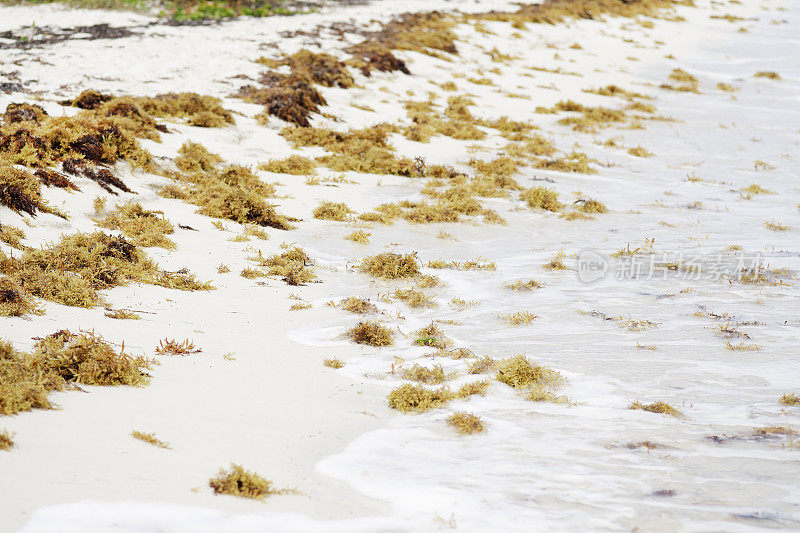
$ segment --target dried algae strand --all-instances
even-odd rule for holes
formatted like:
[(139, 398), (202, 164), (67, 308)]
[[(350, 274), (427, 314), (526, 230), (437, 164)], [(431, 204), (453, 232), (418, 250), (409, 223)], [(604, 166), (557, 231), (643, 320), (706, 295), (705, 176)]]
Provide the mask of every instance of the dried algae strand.
[(109, 318), (115, 319), (126, 320), (137, 320), (142, 319), (140, 315), (134, 312), (123, 309), (119, 309), (115, 310), (107, 309), (105, 316)]
[(202, 349), (196, 347), (194, 343), (187, 338), (180, 342), (175, 339), (170, 339), (166, 338), (161, 340), (155, 350), (157, 354), (164, 355), (181, 355), (183, 356), (202, 352)]
[(166, 449), (170, 449), (170, 444), (157, 438), (154, 433), (146, 433), (135, 430), (131, 432), (131, 436), (135, 439), (140, 440), (149, 444), (153, 446)]
[(531, 279), (527, 280), (521, 280), (510, 282), (504, 284), (504, 288), (511, 290), (518, 291), (529, 291), (533, 290), (540, 289), (546, 286), (546, 283), (541, 282)]

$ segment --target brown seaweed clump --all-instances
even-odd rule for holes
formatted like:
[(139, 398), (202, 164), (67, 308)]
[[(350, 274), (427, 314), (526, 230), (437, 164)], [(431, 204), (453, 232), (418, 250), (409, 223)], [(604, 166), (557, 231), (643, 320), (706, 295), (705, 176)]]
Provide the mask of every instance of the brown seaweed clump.
[(43, 373), (55, 374), (67, 383), (104, 386), (123, 385), (141, 386), (149, 383), (149, 375), (144, 372), (150, 365), (150, 361), (141, 357), (132, 357), (113, 349), (111, 345), (98, 336), (91, 333), (74, 334), (64, 329), (42, 339), (34, 347), (32, 366)]
[(422, 160), (396, 156), (395, 149), (388, 143), (388, 135), (393, 128), (385, 124), (380, 124), (370, 127), (342, 132), (321, 128), (284, 128), (280, 133), (295, 147), (319, 146), (332, 153), (315, 159), (318, 163), (338, 172), (352, 171), (366, 173), (395, 175), (409, 177), (424, 177), (429, 170)]
[(449, 389), (443, 387), (435, 390), (429, 389), (421, 385), (416, 385), (406, 384), (392, 390), (388, 397), (388, 402), (390, 407), (405, 413), (412, 412), (423, 412), (442, 407), (449, 401), (453, 399), (454, 395)]
[(19, 258), (13, 259), (0, 255), (0, 273), (4, 274), (24, 293), (65, 305), (90, 308), (101, 304), (101, 297), (98, 291), (135, 282), (152, 284), (182, 290), (211, 290), (211, 284), (198, 282), (194, 276), (185, 271), (171, 272), (162, 271), (135, 246), (123, 237), (115, 237), (99, 232), (88, 234), (80, 233), (63, 237), (59, 243), (40, 249), (28, 249)]
[(301, 50), (285, 59), (283, 63), (290, 66), (292, 73), (306, 78), (312, 82), (327, 87), (351, 88), (354, 84), (354, 80), (345, 64), (330, 54), (322, 53), (314, 53), (302, 48)]
[(457, 54), (458, 50), (455, 43), (457, 37), (453, 29), (459, 21), (455, 16), (442, 12), (435, 11), (420, 13), (406, 13), (384, 24), (380, 30), (367, 33), (365, 41), (347, 50), (363, 63), (358, 65), (366, 75), (372, 69), (388, 71), (388, 67), (397, 66), (391, 69), (408, 73), (404, 63), (399, 63), (397, 59), (388, 55), (391, 50), (410, 50), (437, 57), (443, 57), (443, 54)]
[(215, 97), (190, 92), (161, 94), (154, 97), (117, 97), (92, 90), (85, 90), (74, 99), (61, 101), (61, 105), (76, 107), (86, 110), (97, 110), (101, 114), (108, 116), (124, 116), (140, 124), (143, 129), (153, 129), (166, 133), (166, 128), (155, 123), (154, 118), (184, 118), (190, 125), (202, 127), (223, 127), (234, 123), (231, 112), (221, 107), (221, 100)]
[(327, 104), (324, 98), (314, 85), (347, 89), (354, 86), (354, 80), (346, 64), (328, 53), (314, 53), (304, 48), (294, 54), (281, 60), (261, 60), (273, 67), (290, 66), (290, 74), (283, 74), (272, 71), (265, 73), (259, 80), (260, 87), (248, 86), (241, 89), (238, 96), (248, 101), (263, 105), (266, 109), (257, 118), (263, 122), (267, 122), (267, 116), (271, 115), (302, 127), (310, 127), (310, 114), (319, 112), (319, 107)]
[(453, 426), (461, 435), (468, 434), (480, 433), (485, 431), (485, 424), (481, 418), (475, 414), (463, 411), (458, 411), (449, 416), (447, 420), (448, 425)]
[(87, 110), (92, 110), (97, 108), (104, 103), (114, 98), (112, 95), (102, 93), (98, 91), (89, 89), (81, 92), (76, 98), (64, 100), (59, 103), (62, 105), (76, 107)]
[(18, 317), (23, 316), (28, 313), (41, 314), (42, 312), (35, 304), (33, 300), (29, 295), (25, 294), (19, 286), (8, 278), (0, 278), (0, 316), (9, 316)]
[(514, 357), (500, 361), (497, 368), (497, 374), (496, 378), (501, 382), (515, 388), (524, 387), (533, 384), (550, 384), (555, 385), (563, 382), (563, 378), (558, 372), (543, 366), (532, 364), (524, 355), (519, 355)]
[(140, 97), (136, 98), (146, 113), (153, 117), (178, 118), (185, 119), (189, 125), (200, 127), (224, 127), (235, 123), (231, 112), (221, 106), (221, 99), (212, 96), (202, 95), (192, 92), (183, 93), (167, 93), (158, 95), (154, 97)]
[(405, 61), (397, 57), (386, 47), (373, 43), (363, 43), (348, 49), (352, 56), (348, 63), (358, 68), (363, 75), (370, 77), (373, 70), (384, 72), (391, 72), (398, 71), (408, 75), (410, 72)]
[(7, 431), (8, 430), (3, 429), (0, 433), (0, 451), (8, 451), (16, 446), (13, 439), (14, 434)]
[(16, 213), (34, 216), (40, 211), (54, 214), (66, 218), (61, 212), (52, 207), (42, 198), (40, 182), (35, 176), (24, 170), (0, 162), (0, 205), (6, 206)]
[(229, 469), (221, 469), (217, 475), (209, 480), (209, 485), (215, 494), (225, 494), (240, 497), (260, 500), (272, 495), (289, 493), (294, 491), (286, 489), (276, 489), (272, 486), (272, 482), (253, 472), (246, 470), (242, 466), (232, 463)]
[(239, 91), (238, 96), (246, 101), (259, 104), (264, 106), (264, 112), (256, 117), (265, 123), (269, 114), (283, 120), (305, 128), (311, 125), (309, 120), (311, 113), (319, 113), (319, 107), (327, 104), (321, 93), (303, 76), (295, 74), (287, 75), (276, 73), (268, 73), (259, 80), (261, 87), (245, 86)]
[(679, 417), (682, 413), (667, 403), (662, 401), (656, 402), (649, 404), (644, 404), (638, 401), (635, 401), (630, 404), (628, 408), (632, 410), (641, 410), (653, 413), (671, 415), (669, 416)]
[(313, 213), (313, 217), (317, 219), (337, 221), (346, 221), (353, 212), (345, 203), (341, 203), (328, 201), (322, 201), (319, 206), (314, 209)]
[(270, 172), (297, 175), (314, 175), (316, 166), (315, 162), (305, 157), (296, 155), (291, 155), (283, 159), (274, 159), (260, 165), (258, 169)]
[[(77, 116), (53, 117), (34, 111), (24, 113), (28, 120), (16, 121), (4, 120), (0, 128), (0, 160), (7, 164), (17, 164), (37, 168), (52, 167), (62, 162), (75, 161), (92, 168), (112, 165), (120, 160), (125, 160), (134, 168), (155, 169), (151, 155), (140, 147), (135, 137), (158, 138), (158, 132), (153, 125), (134, 103), (113, 107), (114, 101), (110, 101), (96, 110), (80, 112)], [(5, 116), (18, 116), (21, 108), (17, 107), (6, 111)]]
[(74, 334), (64, 329), (37, 341), (31, 354), (16, 351), (9, 343), (0, 341), (0, 413), (8, 415), (37, 408), (50, 409), (53, 405), (48, 398), (48, 392), (66, 390), (77, 384), (107, 386), (127, 385), (132, 386), (145, 386), (149, 381), (149, 375), (145, 372), (152, 362), (142, 357), (135, 357), (125, 354), (123, 349), (118, 352), (108, 343), (93, 333)]
[(392, 330), (376, 322), (370, 321), (365, 321), (358, 324), (346, 332), (346, 335), (354, 342), (358, 344), (364, 344), (379, 347), (392, 345), (394, 334)]
[(526, 393), (526, 399), (536, 402), (569, 403), (569, 399), (565, 396), (558, 396), (555, 391), (564, 384), (565, 378), (558, 372), (547, 367), (531, 363), (523, 354), (496, 362), (496, 380)]
[(37, 122), (44, 118), (47, 114), (45, 110), (40, 106), (36, 104), (20, 103), (10, 103), (7, 107), (4, 113), (0, 118), (2, 123), (9, 124), (30, 121)]
[[(41, 168), (35, 171), (34, 174), (39, 180), (41, 184), (47, 187), (55, 187), (73, 191), (80, 191), (80, 188), (65, 175), (51, 169)], [(123, 190), (124, 183), (119, 180), (122, 186), (114, 184)]]
[(260, 251), (258, 256), (250, 259), (267, 269), (267, 275), (278, 276), (289, 285), (304, 285), (309, 282), (313, 281), (316, 277), (311, 267), (311, 258), (304, 250), (298, 247), (293, 247), (282, 253), (273, 255), (269, 257), (263, 258)]
[(377, 255), (363, 259), (358, 269), (372, 276), (387, 279), (409, 278), (420, 274), (420, 267), (415, 253), (401, 255), (389, 252), (385, 252)]
[(161, 194), (165, 196), (178, 197), (198, 206), (198, 212), (205, 215), (234, 221), (241, 224), (251, 224), (285, 230), (292, 229), (291, 219), (278, 213), (274, 205), (267, 203), (266, 199), (275, 197), (275, 187), (262, 181), (249, 168), (239, 165), (230, 165), (220, 168), (215, 167), (220, 158), (197, 143), (185, 143), (175, 161), (177, 167), (191, 173), (172, 175), (181, 183), (181, 187), (168, 186)]
[(693, 5), (690, 0), (547, 0), (540, 3), (522, 5), (518, 11), (510, 13), (495, 12), (476, 15), (485, 20), (494, 20), (511, 22), (516, 27), (523, 27), (527, 23), (554, 24), (562, 23), (572, 19), (598, 20), (607, 15), (630, 18), (638, 16), (656, 16), (660, 10), (680, 5)]
[(138, 202), (129, 202), (118, 206), (114, 211), (107, 213), (105, 217), (96, 221), (100, 227), (119, 230), (137, 246), (146, 247), (155, 246), (170, 249), (175, 248), (175, 243), (165, 236), (174, 233), (174, 228), (170, 222), (164, 218), (163, 213), (144, 209)]
[(521, 192), (521, 199), (526, 202), (531, 209), (541, 209), (555, 212), (561, 210), (564, 206), (558, 199), (558, 193), (551, 189), (543, 187), (534, 187)]
[(342, 309), (351, 313), (358, 314), (374, 314), (379, 312), (379, 309), (373, 303), (366, 299), (351, 296), (342, 300), (339, 306)]
[(477, 120), (466, 107), (475, 103), (471, 99), (464, 97), (450, 97), (443, 116), (436, 112), (430, 102), (406, 102), (404, 106), (406, 110), (408, 118), (413, 122), (412, 126), (405, 128), (403, 133), (408, 139), (419, 142), (428, 142), (433, 135), (442, 135), (461, 140), (480, 140), (486, 138), (486, 133), (478, 128), (477, 125), (486, 125), (492, 121)]
[[(388, 142), (388, 135), (398, 129), (394, 126), (382, 123), (373, 126), (344, 132), (323, 128), (304, 128), (286, 127), (280, 133), (296, 148), (314, 146), (319, 146), (332, 153), (316, 158), (316, 162), (338, 172), (352, 171), (366, 173), (394, 175), (408, 177), (431, 177), (441, 179), (453, 179), (463, 176), (451, 167), (442, 165), (430, 165), (422, 158), (397, 157), (393, 146)], [(389, 217), (395, 218), (402, 213), (398, 211)], [(379, 220), (386, 223), (388, 219)]]
[(15, 248), (22, 249), (25, 247), (22, 241), (25, 237), (25, 234), (23, 230), (9, 225), (0, 225), (0, 242), (3, 242)]
[(175, 162), (177, 168), (183, 172), (191, 174), (209, 172), (216, 168), (217, 164), (222, 162), (223, 160), (219, 155), (209, 152), (202, 144), (186, 141), (179, 150)]

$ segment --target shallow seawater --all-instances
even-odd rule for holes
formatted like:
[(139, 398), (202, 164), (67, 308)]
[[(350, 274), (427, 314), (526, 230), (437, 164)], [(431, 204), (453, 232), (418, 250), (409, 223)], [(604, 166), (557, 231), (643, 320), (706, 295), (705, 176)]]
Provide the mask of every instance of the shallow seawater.
[[(798, 414), (777, 404), (780, 396), (798, 385), (800, 336), (797, 287), (754, 285), (666, 270), (619, 280), (620, 266), (612, 264), (604, 278), (587, 284), (579, 279), (571, 255), (593, 250), (603, 255), (653, 237), (655, 255), (644, 254), (644, 262), (665, 253), (674, 259), (696, 258), (707, 267), (719, 257), (744, 267), (755, 256), (790, 280), (800, 271), (800, 238), (781, 237), (778, 246), (762, 224), (772, 218), (797, 225), (797, 194), (800, 64), (796, 59), (800, 21), (796, 7), (781, 13), (782, 26), (760, 20), (741, 41), (704, 44), (688, 63), (710, 93), (718, 80), (743, 86), (735, 98), (659, 93), (658, 111), (681, 122), (650, 125), (638, 137), (657, 157), (601, 173), (611, 211), (592, 222), (567, 222), (552, 216), (503, 212), (510, 225), (499, 228), (447, 228), (459, 241), (434, 239), (437, 229), (400, 227), (381, 231), (398, 251), (417, 251), (422, 260), (487, 258), (497, 263), (496, 271), (424, 270), (446, 282), (433, 291), (440, 307), (420, 312), (398, 305), (386, 311), (403, 315), (398, 328), (405, 334), (438, 319), (452, 319), (459, 324), (440, 326), (461, 347), (497, 358), (521, 353), (564, 374), (569, 382), (561, 391), (573, 405), (531, 403), (502, 383), (494, 382), (486, 396), (453, 402), (446, 409), (395, 418), (388, 427), (361, 437), (343, 452), (317, 465), (321, 472), (347, 481), (360, 492), (391, 501), (407, 527), (453, 526), (463, 530), (698, 530), (797, 529), (800, 525), (800, 445), (792, 435), (756, 435), (755, 426), (797, 426)], [(481, 376), (465, 376), (466, 360), (427, 357), (403, 337), (396, 347), (348, 360), (342, 374), (384, 385), (388, 391), (403, 381), (387, 371), (397, 356), (405, 365), (438, 363), (461, 375), (449, 384), (452, 389)], [(335, 347), (352, 319), (293, 331), (292, 339)], [(445, 425), (446, 416), (458, 409), (479, 414), (489, 425), (484, 435), (461, 437)], [(632, 401), (666, 401), (683, 413), (677, 418), (627, 408)], [(376, 297), (377, 288), (357, 286), (352, 276), (341, 276), (341, 296)], [(509, 327), (496, 315), (529, 310), (540, 317), (527, 326)], [(531, 293), (504, 290), (504, 282), (532, 278), (548, 285)], [(737, 190), (755, 182), (780, 194), (740, 201)], [(327, 248), (324, 234), (315, 253), (333, 267), (344, 268), (346, 258)], [(548, 271), (541, 267), (559, 247), (567, 253), (568, 271)], [(779, 70), (782, 83), (751, 82), (754, 71)], [(479, 305), (458, 311), (448, 304), (451, 298), (480, 301)], [(713, 185), (686, 181), (689, 173), (711, 179)], [(759, 347), (752, 351), (727, 349), (726, 342)], [(775, 170), (753, 169), (756, 160), (773, 163)], [(723, 330), (735, 325), (738, 333), (726, 339)], [(736, 243), (742, 251), (725, 250)]]

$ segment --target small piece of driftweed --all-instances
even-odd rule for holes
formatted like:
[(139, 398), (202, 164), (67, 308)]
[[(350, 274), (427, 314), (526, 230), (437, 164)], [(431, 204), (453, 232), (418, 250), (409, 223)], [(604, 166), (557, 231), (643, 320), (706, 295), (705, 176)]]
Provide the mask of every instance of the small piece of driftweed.
[(449, 416), (447, 420), (448, 425), (453, 427), (461, 434), (470, 434), (479, 433), (485, 431), (485, 425), (482, 419), (477, 415), (463, 411), (458, 411)]

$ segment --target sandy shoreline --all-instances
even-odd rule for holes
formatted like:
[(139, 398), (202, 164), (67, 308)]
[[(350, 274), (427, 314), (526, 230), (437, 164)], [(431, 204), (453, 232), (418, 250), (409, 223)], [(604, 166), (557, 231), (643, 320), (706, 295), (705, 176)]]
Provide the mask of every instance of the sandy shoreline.
[[(4, 528), (11, 531), (25, 523), (34, 507), (71, 501), (124, 499), (210, 506), (230, 512), (277, 509), (299, 512), (318, 518), (340, 518), (385, 512), (385, 506), (350, 491), (346, 486), (314, 472), (313, 464), (333, 451), (340, 450), (357, 435), (375, 428), (389, 415), (381, 395), (369, 387), (354, 384), (322, 369), (321, 360), (330, 353), (325, 349), (299, 348), (285, 339), (285, 331), (298, 321), (297, 315), (284, 314), (284, 298), (276, 298), (273, 292), (288, 292), (284, 289), (238, 287), (227, 291), (241, 293), (234, 308), (225, 306), (225, 300), (199, 304), (196, 298), (171, 298), (163, 310), (152, 306), (131, 288), (113, 299), (132, 308), (158, 310), (158, 321), (146, 318), (119, 332), (107, 326), (102, 329), (108, 339), (124, 339), (129, 353), (149, 352), (166, 330), (179, 337), (192, 338), (204, 353), (161, 361), (151, 385), (144, 389), (85, 387), (89, 394), (70, 392), (54, 396), (62, 411), (36, 411), (5, 420), (3, 425), (16, 433), (18, 449), (3, 460), (3, 473), (22, 488), (3, 497)], [(233, 461), (270, 474), (278, 485), (301, 488), (303, 496), (278, 496), (263, 504), (213, 496), (205, 489), (208, 477)], [(10, 338), (30, 338), (52, 328), (87, 329), (86, 317), (61, 317), (50, 325), (21, 324), (3, 331)], [(159, 450), (129, 438), (132, 429), (155, 433), (170, 443), (173, 450)], [(236, 360), (226, 361), (221, 355), (234, 351)]]
[[(796, 275), (797, 221), (792, 173), (797, 167), (789, 106), (800, 72), (770, 56), (769, 19), (799, 21), (794, 11), (768, 11), (747, 3), (676, 8), (683, 20), (654, 19), (655, 28), (626, 19), (529, 26), (516, 37), (506, 23), (488, 22), (490, 34), (466, 24), (458, 27), (460, 55), (446, 61), (414, 52), (400, 52), (414, 74), (376, 73), (350, 89), (324, 88), (328, 118), (315, 116), (315, 124), (341, 129), (407, 121), (404, 100), (422, 101), (449, 80), (474, 99), (475, 116), (530, 121), (564, 153), (585, 151), (596, 174), (570, 173), (526, 167), (514, 176), (524, 187), (553, 186), (569, 209), (588, 196), (605, 202), (609, 213), (575, 221), (529, 208), (517, 198), (480, 198), (508, 222), (505, 226), (481, 223), (371, 225), (313, 219), (312, 212), (322, 201), (344, 202), (358, 214), (397, 200), (419, 201), (423, 180), (346, 171), (347, 182), (310, 184), (305, 177), (258, 171), (261, 180), (276, 183), (280, 212), (303, 219), (293, 231), (269, 230), (269, 240), (232, 241), (243, 227), (225, 220), (221, 232), (192, 205), (156, 195), (169, 179), (118, 165), (119, 174), (138, 194), (109, 198), (109, 205), (128, 197), (198, 231), (175, 229), (176, 250), (145, 249), (164, 270), (186, 268), (217, 287), (212, 292), (182, 292), (135, 284), (104, 292), (110, 307), (141, 311), (142, 320), (108, 320), (102, 307), (89, 310), (45, 303), (46, 314), (28, 319), (0, 317), (1, 336), (27, 351), (37, 338), (61, 329), (96, 331), (131, 354), (151, 356), (161, 338), (191, 339), (203, 352), (186, 356), (159, 356), (148, 388), (97, 387), (51, 395), (61, 410), (38, 410), (0, 419), (0, 426), (16, 433), (16, 450), (0, 453), (0, 473), (16, 489), (0, 500), (3, 531), (109, 530), (166, 531), (327, 530), (519, 529), (533, 519), (544, 528), (615, 530), (759, 529), (765, 512), (785, 529), (797, 521), (798, 491), (790, 486), (796, 463), (790, 434), (762, 441), (738, 436), (727, 448), (713, 448), (712, 436), (744, 435), (755, 427), (795, 427), (798, 412), (777, 407), (777, 397), (791, 389), (798, 326), (785, 315), (798, 294), (794, 284), (747, 286), (712, 280), (627, 284), (609, 278), (591, 286), (570, 273), (541, 267), (563, 248), (571, 269), (580, 250), (610, 252), (654, 238), (659, 251), (713, 253), (735, 243)], [(122, 40), (69, 42), (46, 50), (47, 62), (35, 60), (41, 50), (0, 50), (0, 57), (30, 94), (0, 94), (0, 105), (38, 98), (50, 114), (75, 112), (53, 102), (89, 87), (122, 95), (192, 90), (217, 96), (235, 115), (235, 127), (199, 128), (171, 122), (162, 142), (141, 141), (160, 162), (168, 165), (186, 139), (199, 142), (228, 162), (253, 166), (292, 154), (323, 155), (322, 148), (293, 149), (280, 132), (285, 124), (272, 117), (266, 128), (254, 118), (262, 107), (229, 96), (264, 70), (254, 59), (289, 54), (316, 41), (327, 51), (343, 48), (335, 38), (281, 38), (276, 32), (349, 19), (364, 23), (403, 11), (455, 7), (445, 2), (370, 3), (289, 18), (245, 19), (202, 28), (154, 28)], [(499, 358), (525, 352), (566, 375), (568, 404), (526, 401), (497, 381), (485, 396), (454, 400), (454, 407), (416, 415), (397, 415), (385, 402), (390, 389), (407, 382), (388, 368), (439, 362), (455, 375), (453, 389), (471, 380), (465, 361), (426, 357), (411, 332), (435, 320), (444, 320), (455, 344)], [(418, 253), (420, 260), (494, 260), (495, 270), (422, 269), (445, 283), (429, 293), (437, 307), (412, 309), (391, 293), (412, 283), (373, 280), (355, 270), (358, 258), (383, 252)], [(641, 118), (586, 134), (556, 122), (564, 114), (534, 112), (565, 100), (621, 109), (627, 102), (585, 91), (612, 84), (642, 93), (664, 120)], [(69, 223), (45, 214), (29, 224), (2, 206), (2, 223), (25, 228), (27, 246), (45, 246), (60, 232), (92, 231), (94, 185), (83, 178), (81, 194), (48, 189), (45, 197), (73, 215)], [(482, 141), (435, 137), (427, 144), (391, 134), (397, 153), (473, 173), (469, 158), (493, 159), (507, 147), (507, 138), (492, 133)], [(238, 275), (253, 255), (279, 253), (294, 242), (310, 252), (320, 282), (295, 288), (274, 277), (247, 279)], [(327, 304), (351, 295), (374, 299), (398, 337), (396, 347), (380, 349), (349, 343), (342, 333), (359, 319)], [(207, 479), (233, 461), (301, 494), (273, 496), (260, 502), (212, 495)], [(124, 13), (82, 13), (46, 7), (0, 7), (21, 25), (142, 24), (148, 18)], [(488, 434), (467, 441), (445, 426), (445, 415), (458, 407), (477, 412), (489, 422)], [(727, 350), (717, 331), (727, 317), (746, 328), (759, 352)], [(633, 411), (627, 405), (638, 399), (669, 400), (683, 411), (683, 419)], [(698, 95), (665, 90), (672, 69), (686, 69), (699, 79)], [(532, 276), (546, 283), (535, 295), (503, 292), (503, 282)], [(132, 430), (153, 432), (171, 444), (172, 450), (156, 449), (129, 437)], [(538, 313), (533, 325), (514, 328), (497, 319), (526, 309)], [(491, 1), (457, 6), (467, 12), (509, 8), (509, 2)], [(743, 190), (755, 181), (778, 193), (745, 200)], [(341, 237), (359, 228), (372, 233), (368, 246)], [(781, 71), (783, 84), (751, 77), (762, 69)], [(328, 356), (347, 362), (341, 371), (322, 367)], [(630, 443), (651, 441), (664, 446), (631, 451)], [(788, 224), (787, 231), (768, 231), (767, 220)], [(742, 18), (733, 22), (708, 17), (730, 12)], [(653, 152), (652, 158), (629, 152), (636, 146)], [(310, 303), (309, 310), (288, 311), (298, 301)], [(716, 84), (735, 84), (737, 92), (728, 94)], [(490, 49), (514, 59), (495, 62)], [(317, 178), (339, 174), (320, 167)], [(0, 31), (15, 27), (4, 17)]]

